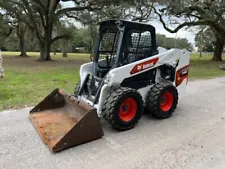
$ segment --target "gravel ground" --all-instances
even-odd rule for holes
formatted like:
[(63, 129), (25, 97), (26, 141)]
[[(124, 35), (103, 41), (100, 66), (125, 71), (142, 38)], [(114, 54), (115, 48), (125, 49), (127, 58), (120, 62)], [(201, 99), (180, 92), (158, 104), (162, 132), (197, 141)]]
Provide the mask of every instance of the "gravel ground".
[(103, 130), (105, 134), (103, 138), (95, 141), (65, 150), (55, 154), (50, 152), (48, 148), (39, 137), (28, 117), (30, 108), (0, 112), (0, 128), (1, 132), (0, 141), (0, 168), (5, 169), (32, 169), (36, 168), (49, 169), (84, 169), (140, 169), (179, 169), (183, 168), (188, 169), (225, 169), (225, 77), (208, 80), (201, 80), (189, 82), (188, 89), (188, 94), (184, 99), (180, 101), (177, 110), (171, 118), (164, 120), (157, 120), (146, 114), (142, 118), (138, 124), (134, 129), (124, 132), (117, 132), (112, 129), (108, 123), (102, 121)]

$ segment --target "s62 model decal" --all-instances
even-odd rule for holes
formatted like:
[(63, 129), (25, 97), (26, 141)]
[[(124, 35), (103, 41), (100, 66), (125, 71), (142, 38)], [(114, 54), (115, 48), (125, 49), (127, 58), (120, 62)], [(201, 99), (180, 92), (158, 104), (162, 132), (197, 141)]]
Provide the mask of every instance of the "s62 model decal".
[(157, 62), (159, 59), (160, 58), (154, 58), (156, 59), (149, 60), (138, 64), (134, 66), (132, 70), (130, 72), (131, 75), (142, 71), (149, 68), (153, 67)]
[(176, 86), (178, 86), (182, 83), (184, 79), (188, 79), (189, 67), (189, 65), (187, 65), (179, 69), (176, 73)]

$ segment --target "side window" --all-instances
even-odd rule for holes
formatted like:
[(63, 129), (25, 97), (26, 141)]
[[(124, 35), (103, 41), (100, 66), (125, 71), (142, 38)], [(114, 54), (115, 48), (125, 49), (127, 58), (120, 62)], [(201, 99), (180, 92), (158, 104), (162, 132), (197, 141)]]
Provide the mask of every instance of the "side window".
[(117, 32), (107, 32), (103, 34), (101, 47), (100, 51), (111, 53), (111, 52), (115, 52), (117, 48), (118, 43), (119, 33)]
[(149, 31), (145, 31), (145, 32), (136, 33), (132, 33), (131, 35), (132, 41), (132, 46), (136, 48), (137, 50), (137, 47), (139, 51), (143, 50), (144, 48), (146, 49), (150, 49), (151, 47), (151, 33)]
[(134, 62), (145, 58), (150, 56), (151, 55), (152, 41), (151, 36), (151, 32), (149, 31), (133, 30), (129, 30), (127, 34), (126, 40), (126, 44), (123, 46), (125, 47), (124, 52), (124, 58), (123, 58), (126, 62), (126, 64)]
[(101, 61), (98, 62), (99, 67), (104, 68), (109, 68), (113, 65), (115, 61), (115, 57), (118, 45), (118, 43), (120, 34), (121, 33), (117, 30), (108, 29), (104, 31), (101, 38), (101, 44), (100, 44), (98, 52), (99, 58)]

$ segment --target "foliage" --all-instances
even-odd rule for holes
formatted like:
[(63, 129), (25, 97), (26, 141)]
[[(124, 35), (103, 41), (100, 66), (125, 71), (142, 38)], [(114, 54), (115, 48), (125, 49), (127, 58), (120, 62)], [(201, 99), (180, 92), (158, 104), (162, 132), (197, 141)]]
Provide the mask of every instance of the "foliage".
[(194, 50), (193, 49), (192, 45), (190, 44), (186, 38), (167, 38), (165, 35), (157, 34), (157, 45), (165, 48), (173, 48), (186, 49), (190, 51)]
[[(101, 4), (101, 0), (90, 0), (86, 1), (82, 0), (79, 1), (75, 0), (62, 0), (60, 4), (60, 0), (40, 0), (34, 1), (24, 0), (18, 1), (20, 0), (9, 0), (6, 2), (0, 1), (0, 6), (3, 11), (8, 15), (9, 15), (13, 18), (15, 18), (21, 22), (25, 23), (33, 32), (39, 44), (40, 51), (40, 60), (51, 60), (49, 52), (50, 54), (51, 45), (58, 40), (63, 38), (67, 38), (69, 34), (59, 34), (53, 37), (53, 30), (56, 25), (59, 21), (64, 15), (65, 13), (74, 11), (78, 11), (89, 10), (89, 11), (101, 9), (102, 5)], [(63, 8), (62, 6), (63, 2), (69, 2), (69, 1), (74, 3), (74, 7), (69, 7)]]
[[(89, 53), (92, 52), (94, 45), (96, 42), (97, 30), (93, 30), (95, 31), (93, 39), (94, 39), (94, 43), (92, 40), (90, 27), (77, 28), (73, 26), (63, 27), (63, 24), (61, 28), (57, 27), (57, 31), (65, 32), (69, 33), (70, 37), (69, 39), (63, 39), (53, 44), (52, 47), (51, 52), (62, 52), (62, 46), (63, 44), (66, 48), (67, 52), (85, 52)], [(157, 42), (158, 46), (164, 47), (167, 48), (172, 48), (176, 47), (177, 48), (184, 49), (184, 48), (191, 51), (193, 48), (191, 44), (189, 43), (187, 39), (183, 38), (169, 38), (164, 35), (158, 34), (157, 35)], [(14, 30), (10, 37), (5, 40), (5, 43), (1, 43), (6, 47), (5, 51), (19, 51), (18, 40), (17, 35), (16, 37), (15, 32)], [(27, 45), (27, 50), (31, 52), (39, 51), (39, 49), (37, 43), (33, 38), (32, 33), (31, 34), (28, 30), (26, 33), (26, 37), (25, 41)]]
[(9, 36), (11, 34), (12, 30), (12, 28), (6, 23), (8, 22), (5, 22), (4, 16), (1, 12), (0, 14), (0, 36), (4, 38)]
[(208, 52), (213, 52), (215, 49), (215, 37), (212, 31), (210, 30), (212, 29), (207, 28), (206, 29), (202, 29), (196, 34), (195, 39), (195, 43), (199, 50), (199, 51)]
[(73, 18), (80, 21), (82, 23), (86, 25), (96, 23), (104, 20), (111, 19), (122, 19), (135, 21), (142, 22), (146, 22), (152, 19), (153, 13), (151, 6), (153, 5), (155, 1), (139, 0), (133, 0), (119, 1), (121, 0), (107, 1), (108, 0), (104, 1), (104, 5), (102, 6), (101, 10), (87, 11), (89, 10), (66, 12), (65, 15), (69, 18)]
[[(213, 60), (222, 61), (222, 53), (225, 42), (225, 1), (221, 0), (181, 0), (183, 1), (177, 0), (161, 0), (158, 6), (154, 6), (154, 10), (166, 30), (172, 33), (176, 32), (183, 28), (191, 27), (196, 26), (202, 26), (200, 25), (208, 26), (213, 33), (216, 38), (216, 46), (214, 54)], [(170, 28), (169, 24), (176, 26), (175, 29)]]

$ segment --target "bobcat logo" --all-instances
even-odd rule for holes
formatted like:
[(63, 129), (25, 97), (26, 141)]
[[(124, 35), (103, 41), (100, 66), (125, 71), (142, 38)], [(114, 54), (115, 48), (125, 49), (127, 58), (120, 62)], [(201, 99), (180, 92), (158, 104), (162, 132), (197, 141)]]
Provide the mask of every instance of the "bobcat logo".
[(148, 60), (138, 64), (134, 66), (132, 70), (130, 72), (131, 75), (142, 71), (150, 68), (154, 66), (156, 66), (154, 65), (158, 62), (159, 58), (153, 58), (155, 59)]

